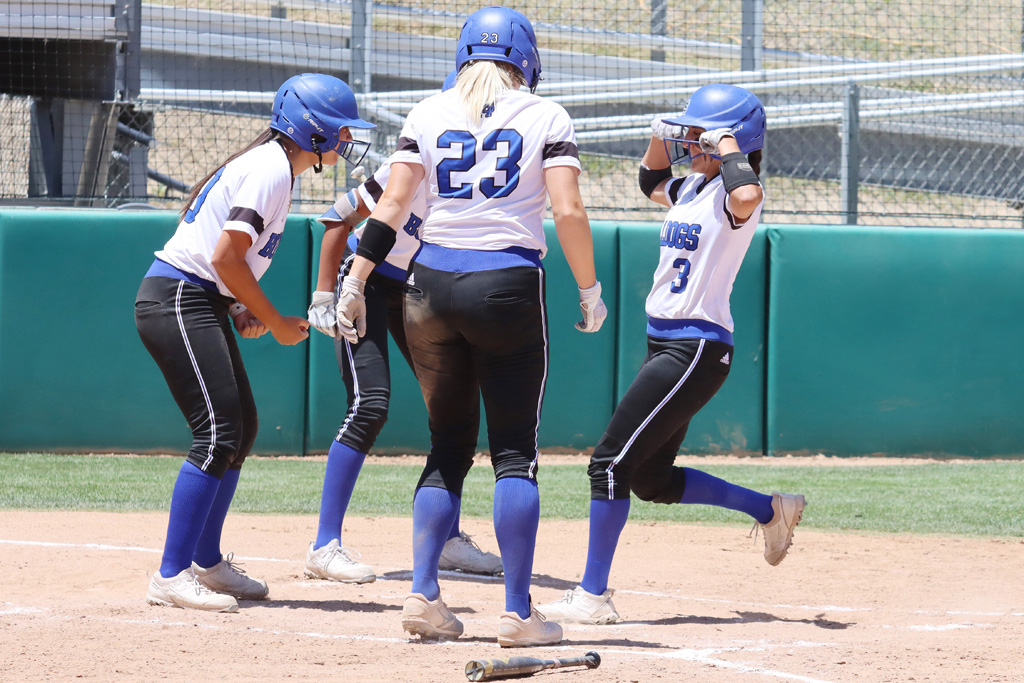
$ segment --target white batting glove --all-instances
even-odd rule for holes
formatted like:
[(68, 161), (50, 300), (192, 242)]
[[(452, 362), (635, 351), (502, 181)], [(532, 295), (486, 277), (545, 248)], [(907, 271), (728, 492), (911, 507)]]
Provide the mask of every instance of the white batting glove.
[(322, 333), (334, 339), (337, 335), (337, 316), (335, 306), (334, 293), (330, 291), (313, 291), (311, 303), (307, 311), (307, 319), (313, 327)]
[(718, 155), (719, 151), (718, 146), (723, 138), (728, 137), (735, 137), (731, 128), (718, 128), (720, 129), (708, 130), (701, 134), (698, 139), (702, 153), (710, 155)]
[(600, 282), (596, 282), (592, 287), (579, 289), (580, 305), (583, 319), (575, 324), (576, 329), (588, 333), (597, 332), (602, 326), (607, 314), (607, 309), (601, 297), (602, 288)]
[(360, 337), (365, 336), (366, 326), (366, 309), (364, 291), (366, 281), (350, 276), (345, 276), (342, 282), (336, 307), (336, 313), (339, 332), (344, 339), (352, 344), (357, 343)]
[(661, 117), (655, 117), (651, 123), (651, 133), (654, 138), (663, 140), (667, 138), (677, 139), (681, 139), (683, 135), (683, 131), (681, 126), (668, 123), (663, 121)]

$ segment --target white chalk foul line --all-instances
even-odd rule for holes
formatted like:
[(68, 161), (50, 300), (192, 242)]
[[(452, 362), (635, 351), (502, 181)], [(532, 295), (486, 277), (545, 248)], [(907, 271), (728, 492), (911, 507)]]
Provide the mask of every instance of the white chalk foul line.
[[(628, 594), (671, 599), (693, 602), (702, 602), (718, 604), (803, 610), (818, 612), (853, 612), (857, 611), (874, 612), (874, 608), (827, 605), (805, 605), (769, 604), (697, 597), (677, 594), (623, 589), (616, 592), (624, 595)], [(131, 551), (160, 554), (162, 550), (135, 546), (120, 546), (91, 543), (67, 543), (0, 539), (0, 544), (30, 546), (79, 548), (109, 551)], [(970, 616), (1007, 616), (1024, 617), (1024, 612), (1011, 612), (1005, 613), (929, 610), (917, 610), (910, 612), (916, 614), (940, 614)], [(388, 571), (393, 576), (378, 576), (377, 581), (407, 580), (413, 576), (411, 572), (402, 568), (393, 568)], [(237, 561), (289, 562), (298, 563), (299, 560), (235, 555)], [(455, 577), (467, 575), (461, 572), (441, 570), (439, 575)], [(503, 581), (503, 577), (491, 577), (480, 575), (471, 575), (476, 579)]]
[[(833, 683), (828, 681), (739, 662), (717, 659), (714, 655), (728, 652), (753, 653), (774, 649), (800, 647), (829, 647), (835, 644), (796, 641), (791, 643), (761, 644), (754, 646), (726, 646), (718, 648), (692, 649), (687, 648), (668, 652), (656, 652), (641, 650), (604, 650), (605, 654), (616, 654), (688, 661), (732, 670), (741, 673), (767, 676), (806, 683)], [(277, 636), (295, 636), (308, 638), (397, 644), (411, 642), (408, 638), (387, 637), (295, 631), (280, 629), (267, 629), (259, 627), (227, 628), (217, 624), (198, 624), (193, 621), (183, 622), (162, 619), (158, 617), (151, 619), (139, 619), (87, 616), (86, 620), (130, 624), (193, 629), (199, 627), (209, 630), (229, 632), (262, 633)], [(45, 614), (49, 619), (68, 620), (73, 616), (56, 613), (48, 608), (11, 606), (11, 611), (15, 613), (32, 614)], [(446, 641), (444, 645), (480, 649), (479, 641), (455, 640)], [(543, 649), (576, 653), (580, 648), (569, 645)], [(9, 606), (13, 603), (3, 603)]]

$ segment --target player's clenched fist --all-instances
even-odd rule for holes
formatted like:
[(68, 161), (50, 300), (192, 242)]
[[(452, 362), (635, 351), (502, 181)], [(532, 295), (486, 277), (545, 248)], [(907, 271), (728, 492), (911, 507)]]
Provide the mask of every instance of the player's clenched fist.
[(239, 303), (234, 303), (229, 310), (229, 312), (236, 329), (241, 337), (252, 339), (258, 338), (268, 331), (267, 327), (243, 305)]
[(271, 332), (278, 343), (284, 345), (295, 345), (308, 338), (308, 334), (309, 322), (304, 318), (296, 316), (285, 316), (281, 318), (281, 323), (271, 329)]

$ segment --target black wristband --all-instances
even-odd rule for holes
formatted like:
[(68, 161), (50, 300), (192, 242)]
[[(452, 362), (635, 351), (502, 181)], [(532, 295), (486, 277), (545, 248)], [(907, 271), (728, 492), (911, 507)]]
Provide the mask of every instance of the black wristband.
[(660, 169), (651, 169), (641, 163), (639, 169), (639, 186), (641, 190), (646, 196), (650, 198), (653, 192), (661, 182), (672, 177), (671, 167)]
[(380, 264), (384, 261), (396, 242), (397, 234), (389, 225), (382, 221), (371, 217), (366, 222), (356, 250), (356, 255), (361, 256), (373, 262), (375, 266)]
[(723, 179), (724, 188), (728, 192), (745, 185), (754, 185), (759, 184), (759, 178), (743, 153), (739, 152), (722, 155), (720, 172)]

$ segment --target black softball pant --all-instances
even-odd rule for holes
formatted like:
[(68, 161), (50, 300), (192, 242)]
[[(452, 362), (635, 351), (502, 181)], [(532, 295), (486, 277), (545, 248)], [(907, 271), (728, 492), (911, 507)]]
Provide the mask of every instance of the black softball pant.
[(339, 442), (365, 454), (372, 448), (388, 417), (391, 389), (388, 340), (389, 331), (406, 361), (412, 367), (405, 332), (403, 313), (404, 282), (374, 272), (368, 277), (364, 290), (366, 309), (366, 334), (354, 345), (339, 337), (335, 339), (335, 348), (338, 364), (347, 390), (348, 412), (335, 438)]
[(414, 262), (405, 296), (405, 327), (409, 348), (429, 415), (431, 450), (417, 488), (424, 486), (444, 488), (461, 497), (463, 481), (472, 464), (479, 428), (481, 394), (485, 410), (491, 459), (496, 478), (513, 477), (535, 478), (537, 466), (537, 435), (547, 374), (548, 352), (543, 268), (522, 266), (467, 272), (440, 271)]
[(189, 282), (166, 277), (145, 277), (139, 289), (135, 305), (135, 320), (140, 337), (162, 372), (174, 399), (192, 429), (193, 441), (186, 458), (201, 470), (218, 478), (228, 469), (239, 469), (252, 447), (258, 428), (257, 412), (251, 388), (227, 311), (233, 300)]
[(666, 504), (679, 503), (686, 485), (683, 468), (672, 466), (692, 418), (717, 392), (728, 376), (733, 347), (723, 342), (700, 339), (663, 339), (648, 337), (648, 354), (636, 377), (618, 405), (605, 432), (592, 454), (588, 470), (592, 499), (627, 499), (631, 490), (642, 500)]

